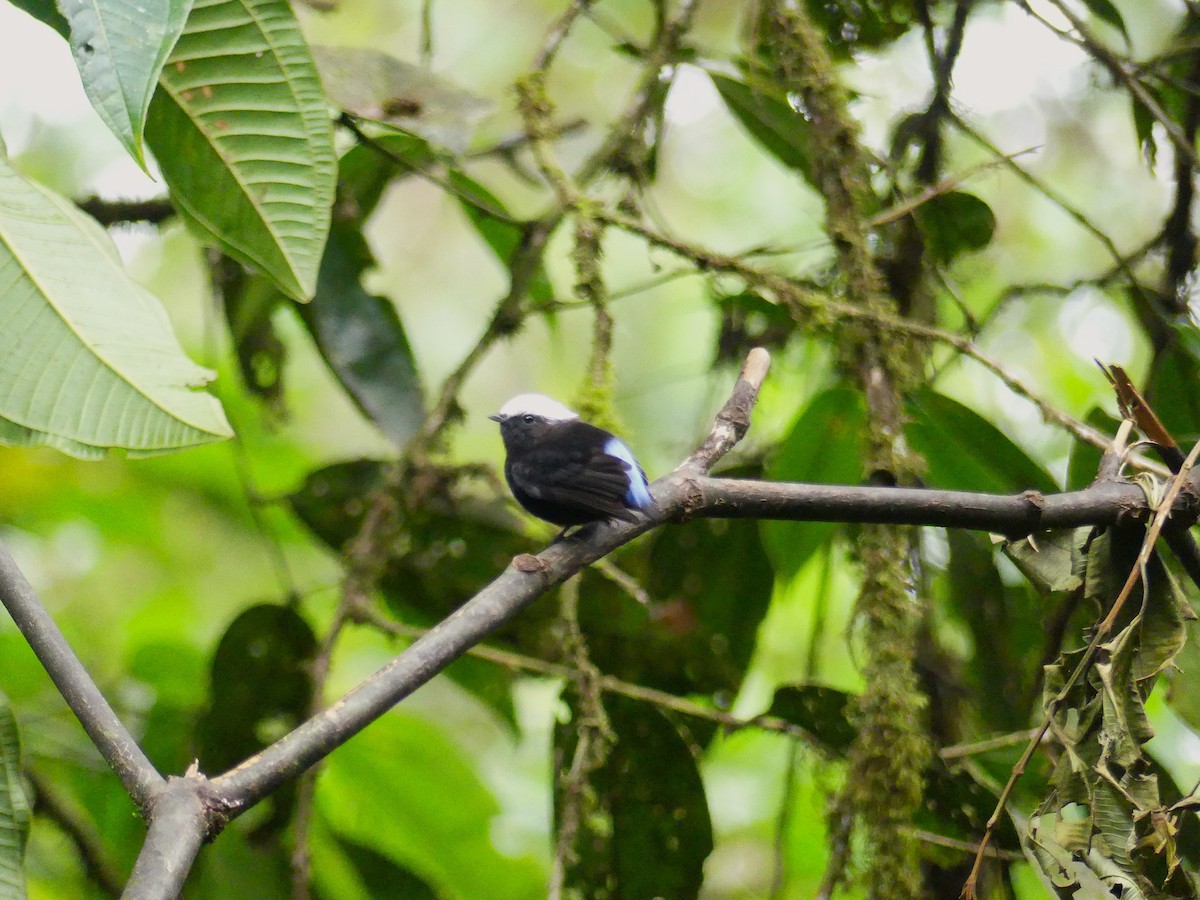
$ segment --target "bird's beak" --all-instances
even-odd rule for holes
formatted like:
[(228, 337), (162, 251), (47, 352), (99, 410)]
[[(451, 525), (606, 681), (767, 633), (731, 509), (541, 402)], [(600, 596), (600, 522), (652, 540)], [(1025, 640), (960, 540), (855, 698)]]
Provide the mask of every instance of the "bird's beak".
[(498, 413), (487, 416), (489, 419), (496, 422), (503, 422), (506, 417)]

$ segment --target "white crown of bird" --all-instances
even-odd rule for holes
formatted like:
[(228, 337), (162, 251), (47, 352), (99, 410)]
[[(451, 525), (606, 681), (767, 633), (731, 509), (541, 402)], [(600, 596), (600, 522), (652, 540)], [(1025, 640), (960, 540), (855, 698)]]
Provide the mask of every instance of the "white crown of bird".
[(510, 418), (528, 414), (536, 415), (550, 421), (565, 421), (579, 418), (578, 414), (560, 402), (543, 394), (529, 393), (515, 396), (504, 404), (498, 414), (504, 418)]

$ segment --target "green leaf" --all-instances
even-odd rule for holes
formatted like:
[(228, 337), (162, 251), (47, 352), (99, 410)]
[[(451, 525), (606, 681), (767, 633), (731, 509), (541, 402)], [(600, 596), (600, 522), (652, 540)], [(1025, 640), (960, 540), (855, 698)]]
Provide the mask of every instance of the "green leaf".
[(143, 133), (148, 107), (164, 63), (181, 33), (191, 5), (190, 0), (154, 0), (138, 3), (133, 0), (58, 0), (58, 8), (70, 24), (69, 42), (88, 98), (105, 123), (144, 169)]
[[(855, 484), (862, 480), (862, 465), (866, 427), (866, 417), (860, 392), (846, 387), (833, 387), (815, 396), (795, 423), (766, 472), (769, 480), (837, 484)], [(766, 547), (777, 573), (786, 579), (794, 576), (817, 550), (830, 540), (840, 526), (836, 523), (766, 522), (761, 525)]]
[(480, 121), (494, 110), (495, 101), (472, 94), (421, 66), (402, 61), (388, 54), (367, 48), (314, 46), (312, 50), (325, 89), (333, 105), (355, 115), (391, 124), (418, 135), (459, 155), (466, 151)]
[(424, 420), (424, 402), (413, 354), (395, 306), (385, 298), (367, 292), (362, 285), (363, 274), (376, 263), (360, 230), (350, 223), (334, 223), (322, 259), (315, 297), (311, 303), (296, 307), (327, 364), (364, 414), (398, 445), (406, 443)]
[(442, 729), (423, 719), (395, 710), (349, 741), (328, 758), (317, 786), (316, 803), (322, 819), (339, 838), (371, 849), (412, 872), (444, 896), (496, 900), (522, 900), (545, 892), (541, 873), (531, 860), (506, 857), (496, 850), (491, 837), (500, 808), (464, 754), (462, 742), (451, 739)]
[(848, 692), (817, 684), (790, 684), (778, 687), (766, 715), (777, 717), (803, 728), (830, 750), (843, 755), (852, 744), (857, 732), (847, 716), (852, 697)]
[(96, 457), (115, 447), (140, 456), (212, 442), (232, 435), (218, 401), (198, 388), (212, 376), (186, 358), (157, 299), (127, 276), (109, 236), (93, 221), (60, 196), (19, 176), (0, 159), (0, 284), (4, 285), (2, 304), (6, 326), (0, 333), (0, 442), (17, 445), (48, 445), (80, 457)]
[(912, 445), (925, 459), (928, 466), (926, 480), (931, 486), (944, 489), (1012, 494), (1032, 489), (1048, 494), (1060, 490), (1055, 479), (994, 425), (963, 404), (930, 390), (921, 390), (910, 396), (906, 408), (910, 420), (905, 432)]
[(936, 195), (916, 208), (913, 214), (925, 238), (930, 255), (935, 262), (946, 264), (961, 253), (983, 249), (989, 244), (996, 227), (995, 216), (988, 204), (974, 195), (959, 190)]
[(0, 895), (7, 900), (22, 900), (26, 895), (24, 867), (25, 848), (32, 816), (30, 803), (26, 794), (21, 759), (21, 747), (16, 718), (7, 696), (0, 692)]
[(807, 119), (789, 105), (785, 96), (774, 87), (758, 83), (750, 84), (731, 77), (710, 71), (709, 76), (725, 104), (733, 115), (761, 146), (784, 165), (797, 171), (810, 181), (812, 162), (811, 126)]
[[(585, 812), (574, 848), (579, 857), (567, 866), (565, 893), (582, 896), (691, 898), (698, 895), (703, 879), (703, 864), (713, 847), (712, 825), (694, 748), (698, 743), (655, 707), (616, 695), (607, 695), (603, 702), (616, 742), (608, 747), (600, 765), (589, 773), (586, 797), (594, 800), (596, 808)], [(559, 761), (554, 797), (556, 826), (562, 822), (564, 769), (569, 768), (575, 753), (580, 715), (577, 704), (572, 700), (573, 722), (556, 726), (554, 738), (554, 758)]]
[[(457, 170), (449, 172), (448, 181), (455, 188), (462, 209), (480, 236), (505, 268), (511, 269), (515, 255), (523, 240), (523, 227), (514, 220), (502, 201), (481, 184)], [(553, 290), (543, 265), (539, 262), (527, 287), (529, 296), (542, 305), (553, 301)], [(490, 214), (489, 210), (494, 211), (497, 215)]]
[(261, 269), (289, 296), (304, 301), (313, 294), (329, 224), (336, 179), (331, 123), (319, 80), (301, 30), (286, 0), (198, 0), (162, 73), (146, 125), (146, 136), (170, 189), (172, 200), (196, 235), (247, 265)]

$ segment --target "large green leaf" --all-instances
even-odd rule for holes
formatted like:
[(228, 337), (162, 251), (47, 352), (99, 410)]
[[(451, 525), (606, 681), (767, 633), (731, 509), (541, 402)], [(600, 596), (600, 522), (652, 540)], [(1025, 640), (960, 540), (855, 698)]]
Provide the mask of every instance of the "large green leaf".
[(198, 0), (161, 76), (146, 125), (146, 136), (170, 189), (173, 201), (196, 234), (240, 261), (265, 271), (287, 295), (306, 301), (314, 292), (337, 181), (331, 122), (315, 67), (297, 22), (286, 0)]
[(111, 240), (96, 223), (58, 195), (19, 176), (0, 159), (0, 301), (5, 327), (0, 333), (0, 442), (21, 445), (48, 445), (78, 456), (97, 456), (112, 447), (143, 455), (202, 444), (229, 437), (232, 432), (216, 399), (197, 389), (212, 376), (186, 358), (157, 299), (126, 275)]
[(16, 718), (7, 697), (0, 693), (0, 895), (7, 900), (22, 900), (26, 895), (24, 869), (24, 855), (31, 817), (31, 809), (25, 789), (21, 764), (21, 750)]
[(149, 0), (145, 2), (130, 0), (59, 0), (58, 9), (68, 20), (70, 28), (69, 42), (88, 98), (108, 127), (144, 168), (143, 130), (149, 104), (165, 60), (177, 41), (191, 6), (191, 0)]
[(329, 756), (317, 786), (317, 808), (321, 818), (338, 839), (370, 848), (437, 888), (439, 896), (504, 900), (533, 897), (544, 891), (541, 874), (531, 860), (510, 858), (499, 853), (491, 840), (500, 808), (464, 753), (464, 742), (452, 738), (431, 722), (396, 710), (385, 716)]
[[(866, 417), (860, 392), (844, 387), (834, 387), (815, 396), (794, 424), (767, 473), (770, 480), (836, 484), (853, 484), (861, 481)], [(814, 522), (767, 522), (762, 525), (765, 544), (777, 573), (786, 577), (794, 575), (815, 552), (828, 541), (840, 526), (836, 523)]]
[(926, 479), (931, 486), (942, 489), (1015, 493), (1031, 489), (1049, 494), (1060, 490), (1054, 478), (993, 424), (962, 403), (930, 390), (922, 390), (911, 395), (905, 408), (911, 420), (904, 431), (914, 447), (926, 460), (928, 467)]

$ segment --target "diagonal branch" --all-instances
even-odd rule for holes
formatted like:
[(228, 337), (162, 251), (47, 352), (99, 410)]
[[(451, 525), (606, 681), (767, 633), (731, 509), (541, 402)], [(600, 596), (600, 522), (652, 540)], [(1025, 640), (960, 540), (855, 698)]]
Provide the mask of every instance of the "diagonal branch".
[(147, 813), (155, 795), (164, 786), (165, 782), (106, 700), (38, 598), (6, 548), (0, 544), (0, 599), (70, 708), (143, 815)]

